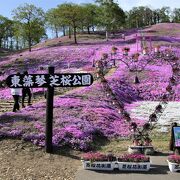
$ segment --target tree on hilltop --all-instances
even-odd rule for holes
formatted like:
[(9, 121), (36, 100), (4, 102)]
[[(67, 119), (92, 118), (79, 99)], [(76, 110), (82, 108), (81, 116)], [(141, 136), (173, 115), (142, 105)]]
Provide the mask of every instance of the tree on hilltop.
[(126, 17), (124, 12), (119, 6), (119, 5), (112, 0), (97, 0), (96, 3), (97, 1), (100, 5), (98, 17), (99, 19), (99, 26), (101, 26), (105, 28), (106, 34), (106, 38), (108, 41), (108, 32), (110, 31), (114, 31), (120, 29), (125, 23), (125, 17)]
[(63, 32), (64, 37), (66, 33), (65, 34), (66, 27), (65, 23), (66, 23), (63, 18), (63, 17), (60, 16), (58, 8), (53, 8), (49, 10), (48, 10), (46, 14), (46, 18), (48, 27), (49, 27), (53, 30), (55, 31), (56, 37), (57, 38), (58, 38), (58, 34), (61, 29)]
[(83, 27), (87, 28), (87, 31), (89, 35), (90, 33), (90, 29), (91, 27), (94, 32), (95, 27), (96, 26), (98, 22), (97, 19), (98, 13), (98, 9), (99, 7), (97, 5), (93, 4), (83, 4), (82, 7), (83, 8), (82, 11), (83, 21), (81, 22)]
[(0, 49), (2, 47), (3, 39), (5, 38), (6, 30), (7, 27), (6, 27), (8, 20), (9, 19), (1, 15), (0, 16)]
[(175, 8), (173, 11), (172, 18), (172, 22), (180, 23), (180, 8)]
[(66, 25), (71, 27), (73, 29), (74, 37), (74, 41), (76, 45), (77, 43), (77, 28), (81, 26), (80, 25), (83, 19), (82, 14), (83, 11), (82, 6), (75, 4), (69, 3), (65, 3), (58, 6), (58, 8), (59, 14), (62, 19), (62, 20)]
[(45, 34), (44, 21), (45, 23), (45, 14), (41, 7), (40, 9), (32, 4), (25, 4), (22, 6), (20, 6), (13, 10), (13, 19), (20, 22), (24, 37), (27, 41), (28, 43), (29, 51), (31, 51), (31, 47), (33, 44), (34, 43), (38, 43), (40, 40)]

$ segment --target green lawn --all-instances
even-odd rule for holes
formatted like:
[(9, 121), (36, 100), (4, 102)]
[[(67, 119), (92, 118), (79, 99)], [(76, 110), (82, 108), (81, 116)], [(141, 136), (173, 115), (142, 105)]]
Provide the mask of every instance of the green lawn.
[[(127, 153), (128, 146), (131, 145), (132, 145), (132, 141), (128, 138), (129, 139), (118, 139), (108, 140), (100, 137), (95, 140), (94, 147), (95, 150), (98, 151), (105, 153), (111, 152), (115, 154), (118, 154)], [(155, 151), (162, 152), (167, 152), (169, 151), (169, 147), (170, 133), (160, 133), (154, 132), (151, 137), (152, 137), (152, 144), (154, 147)]]

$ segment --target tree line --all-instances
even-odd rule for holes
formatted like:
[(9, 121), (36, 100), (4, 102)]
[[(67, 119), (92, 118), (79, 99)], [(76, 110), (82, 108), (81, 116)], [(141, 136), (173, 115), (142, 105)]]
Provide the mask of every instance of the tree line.
[(32, 4), (25, 4), (16, 8), (12, 12), (13, 17), (12, 20), (0, 15), (0, 48), (12, 49), (16, 49), (16, 50), (28, 47), (30, 52), (32, 46), (38, 43), (42, 40), (47, 38), (46, 30), (50, 28), (54, 32), (56, 37), (58, 38), (61, 31), (64, 36), (68, 35), (70, 39), (73, 36), (75, 44), (77, 41), (77, 33), (82, 32), (90, 34), (100, 30), (106, 32), (106, 38), (108, 38), (108, 32), (115, 32), (127, 28), (138, 28), (147, 26), (159, 23), (169, 22), (173, 22), (180, 23), (180, 8), (176, 8), (172, 10), (168, 7), (163, 7), (159, 9), (152, 10), (151, 8), (143, 6), (133, 8), (127, 12), (122, 9), (119, 5), (112, 0), (105, 1), (103, 0), (96, 0), (96, 4), (83, 4), (65, 3), (61, 4), (56, 7), (44, 12), (42, 8), (37, 7)]

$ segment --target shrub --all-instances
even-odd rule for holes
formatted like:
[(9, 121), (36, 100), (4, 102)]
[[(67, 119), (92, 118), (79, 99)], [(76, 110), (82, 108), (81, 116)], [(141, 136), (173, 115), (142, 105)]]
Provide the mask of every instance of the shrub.
[(140, 154), (126, 154), (124, 155), (123, 155), (119, 157), (118, 156), (118, 161), (121, 162), (150, 162), (150, 157)]
[(180, 164), (180, 155), (171, 155), (169, 156), (168, 157), (168, 161), (172, 163), (175, 163)]

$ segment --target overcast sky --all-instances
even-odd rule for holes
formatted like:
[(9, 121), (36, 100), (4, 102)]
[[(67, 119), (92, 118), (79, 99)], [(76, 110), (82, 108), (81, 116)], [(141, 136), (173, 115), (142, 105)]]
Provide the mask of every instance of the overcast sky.
[[(20, 5), (24, 3), (30, 3), (34, 4), (39, 7), (41, 7), (45, 10), (55, 7), (59, 4), (63, 3), (64, 2), (83, 3), (92, 3), (95, 1), (93, 0), (0, 0), (0, 14), (2, 15), (10, 18), (11, 16), (11, 11)], [(172, 8), (180, 8), (180, 0), (115, 0), (115, 2), (118, 2), (121, 8), (122, 8), (125, 10), (129, 10), (133, 7), (142, 5), (145, 6), (149, 6), (152, 8), (160, 8), (163, 6), (168, 6)]]

